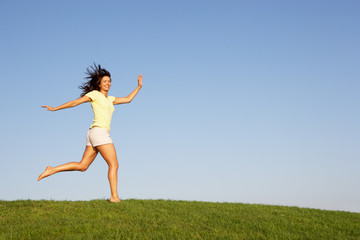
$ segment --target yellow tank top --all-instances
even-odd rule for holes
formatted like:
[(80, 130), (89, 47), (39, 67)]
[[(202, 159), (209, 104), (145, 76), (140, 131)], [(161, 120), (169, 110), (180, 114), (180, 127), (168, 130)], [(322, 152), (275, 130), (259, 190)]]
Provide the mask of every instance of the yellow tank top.
[(90, 92), (85, 95), (91, 98), (91, 104), (93, 111), (94, 115), (94, 119), (90, 129), (94, 127), (99, 127), (104, 128), (110, 131), (110, 127), (112, 116), (112, 115), (114, 111), (113, 101), (115, 100), (115, 97), (111, 96), (106, 97), (100, 92), (96, 90), (94, 90)]

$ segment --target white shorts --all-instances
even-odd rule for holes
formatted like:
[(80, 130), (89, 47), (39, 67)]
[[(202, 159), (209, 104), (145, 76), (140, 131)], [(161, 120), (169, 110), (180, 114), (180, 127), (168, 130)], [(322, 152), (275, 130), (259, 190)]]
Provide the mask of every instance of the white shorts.
[(94, 127), (90, 129), (89, 129), (87, 133), (86, 140), (86, 145), (89, 146), (95, 147), (101, 145), (112, 143), (113, 143), (112, 139), (111, 139), (109, 131), (106, 129), (98, 127)]

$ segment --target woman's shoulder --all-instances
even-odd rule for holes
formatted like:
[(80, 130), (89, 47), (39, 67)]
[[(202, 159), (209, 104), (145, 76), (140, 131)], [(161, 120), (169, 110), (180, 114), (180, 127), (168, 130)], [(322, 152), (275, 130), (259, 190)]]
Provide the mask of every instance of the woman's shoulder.
[(89, 92), (87, 93), (101, 93), (97, 90), (93, 90)]
[(111, 102), (115, 102), (114, 101), (116, 97), (114, 96), (109, 96), (107, 97)]
[(97, 90), (93, 90), (85, 94), (87, 96), (91, 98), (92, 99), (96, 98), (96, 97), (100, 95), (98, 94), (102, 94)]

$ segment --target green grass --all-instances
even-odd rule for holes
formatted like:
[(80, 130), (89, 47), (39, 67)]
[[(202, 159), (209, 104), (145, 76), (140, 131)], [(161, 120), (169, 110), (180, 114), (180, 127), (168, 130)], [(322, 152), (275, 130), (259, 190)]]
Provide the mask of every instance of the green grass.
[(128, 239), (360, 239), (360, 213), (355, 213), (336, 211), (328, 211), (302, 208), (234, 203), (220, 203), (160, 200), (125, 200), (119, 204), (112, 204), (105, 200), (81, 201), (43, 201), (19, 200), (17, 201), (0, 201), (0, 239)]

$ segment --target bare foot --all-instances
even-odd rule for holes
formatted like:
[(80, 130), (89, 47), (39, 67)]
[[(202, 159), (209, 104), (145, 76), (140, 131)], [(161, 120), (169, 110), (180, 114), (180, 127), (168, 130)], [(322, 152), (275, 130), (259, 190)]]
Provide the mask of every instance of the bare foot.
[(49, 167), (46, 167), (45, 171), (38, 177), (38, 181), (39, 181), (44, 178), (51, 175), (52, 173), (52, 167), (48, 166)]
[(111, 197), (110, 200), (110, 202), (115, 203), (120, 203), (121, 201), (118, 197), (116, 198)]

